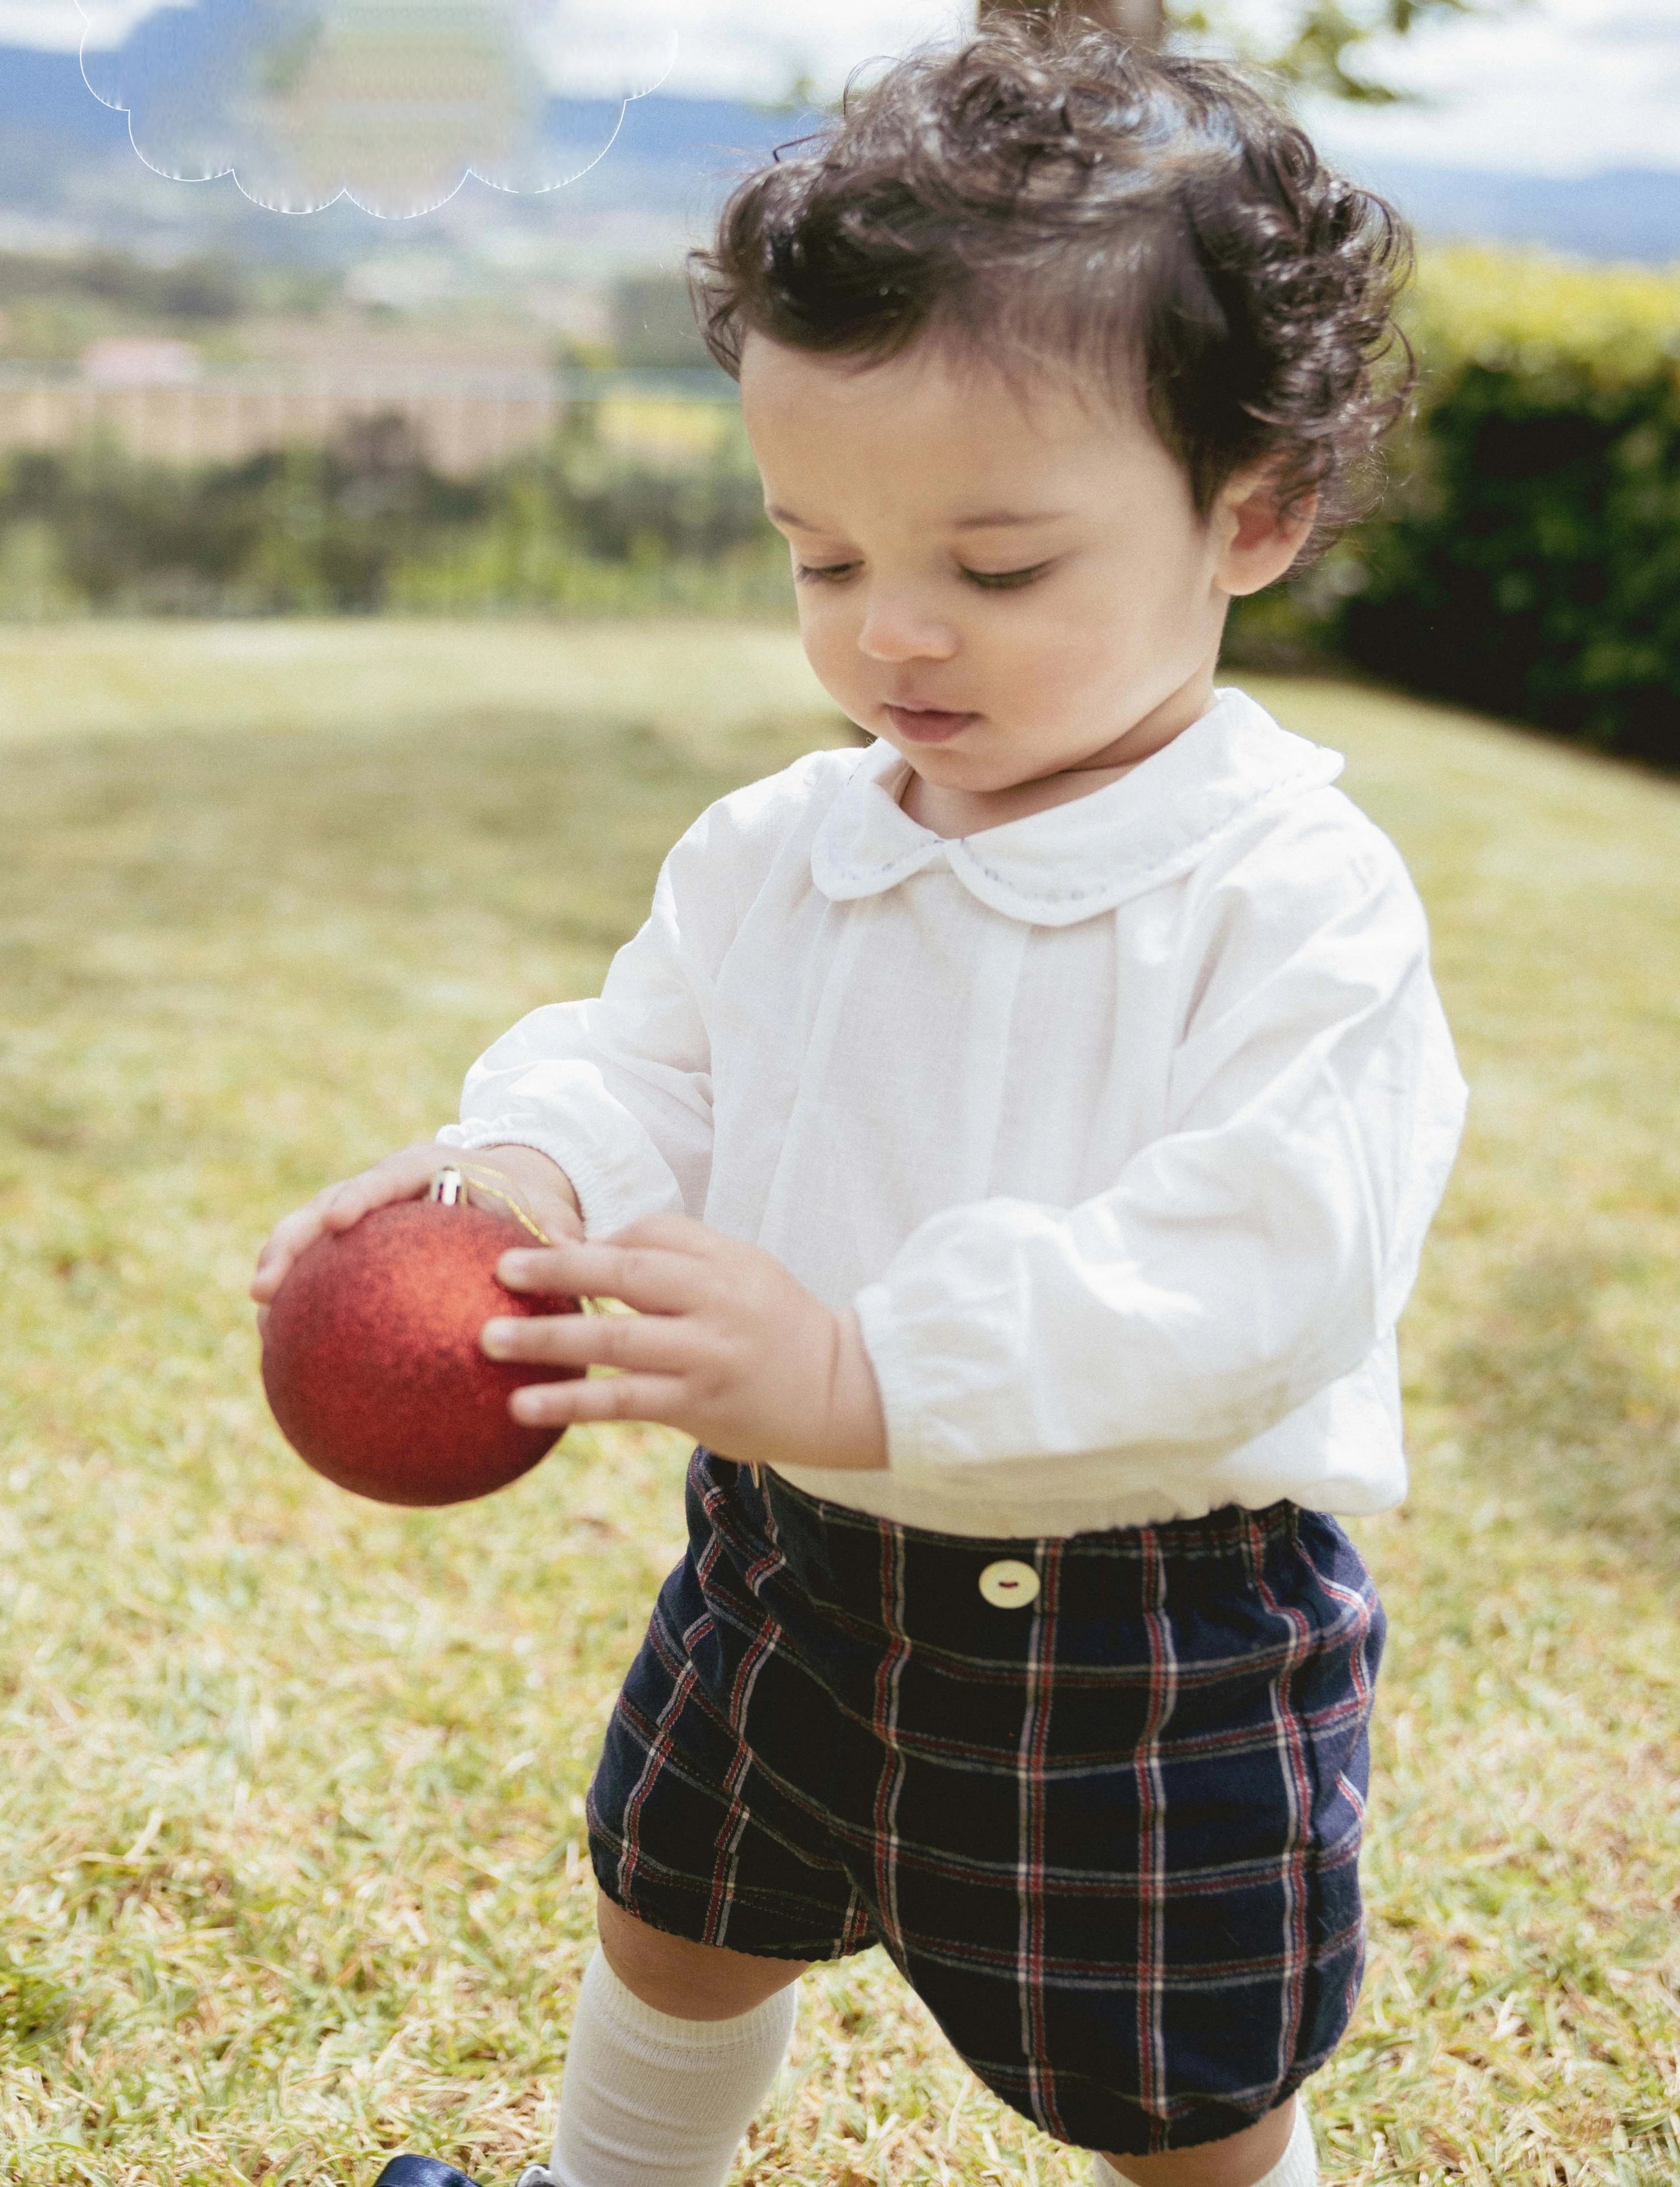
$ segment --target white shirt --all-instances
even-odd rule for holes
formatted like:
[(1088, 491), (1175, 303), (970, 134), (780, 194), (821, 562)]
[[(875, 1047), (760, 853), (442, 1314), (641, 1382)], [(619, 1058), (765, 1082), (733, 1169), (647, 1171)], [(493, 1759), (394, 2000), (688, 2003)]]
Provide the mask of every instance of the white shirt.
[(644, 927), (615, 958), (599, 998), (539, 1008), (496, 1043), (468, 1074), (454, 1144), (530, 1144), (567, 1171), (593, 1237), (658, 1212), (683, 1212), (772, 1252), (831, 1307), (855, 1305), (885, 1408), (890, 1465), (880, 1472), (787, 1469), (795, 1486), (853, 1508), (954, 1534), (1055, 1536), (1287, 1498), (1344, 1514), (1385, 1509), (1405, 1493), (1395, 1331), (1460, 1134), (1465, 1094), (1430, 970), (1425, 917), (1396, 849), (1338, 790), (1341, 757), (1283, 730), (1250, 698), (1229, 689), (1196, 723), (1122, 779), (1076, 801), (957, 841), (940, 839), (901, 808), (907, 767), (890, 746), (816, 753), (712, 806), (669, 854)]

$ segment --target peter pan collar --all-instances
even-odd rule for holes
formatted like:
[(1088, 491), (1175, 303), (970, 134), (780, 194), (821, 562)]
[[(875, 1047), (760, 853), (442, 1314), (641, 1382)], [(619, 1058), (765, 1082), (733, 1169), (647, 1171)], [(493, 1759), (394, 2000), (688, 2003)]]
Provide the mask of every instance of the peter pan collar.
[(1033, 925), (1062, 927), (1109, 911), (1190, 869), (1228, 832), (1245, 824), (1262, 805), (1285, 801), (1334, 780), (1345, 765), (1341, 755), (1284, 730), (1243, 692), (1228, 689), (1197, 722), (1128, 774), (1085, 797), (959, 839), (943, 839), (910, 818), (899, 802), (907, 765), (891, 745), (879, 741), (867, 750), (815, 833), (810, 859), (815, 884), (831, 900), (843, 902), (882, 893), (941, 859), (979, 901), (1004, 915)]

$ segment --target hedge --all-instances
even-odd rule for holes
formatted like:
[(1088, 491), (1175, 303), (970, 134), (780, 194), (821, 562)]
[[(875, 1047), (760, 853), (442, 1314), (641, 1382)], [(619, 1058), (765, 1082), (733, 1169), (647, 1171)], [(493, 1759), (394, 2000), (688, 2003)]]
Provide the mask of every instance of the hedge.
[(1295, 590), (1297, 601), (1341, 655), (1399, 682), (1670, 766), (1680, 765), (1680, 273), (1589, 267), (1534, 256), (1458, 250), (1425, 259), (1407, 309), (1422, 371), (1419, 402), (1391, 457), (1391, 482), (1379, 515)]

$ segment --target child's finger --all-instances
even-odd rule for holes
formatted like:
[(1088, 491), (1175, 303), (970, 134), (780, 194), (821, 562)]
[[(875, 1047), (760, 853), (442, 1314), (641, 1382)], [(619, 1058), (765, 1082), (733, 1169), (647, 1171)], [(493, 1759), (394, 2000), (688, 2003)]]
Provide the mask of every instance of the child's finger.
[(481, 1349), (492, 1359), (575, 1367), (608, 1366), (624, 1370), (682, 1373), (691, 1364), (697, 1348), (694, 1333), (682, 1316), (598, 1315), (570, 1313), (558, 1316), (530, 1318), (499, 1317), (486, 1322), (480, 1334)]
[(448, 1161), (446, 1150), (419, 1146), (407, 1150), (330, 1189), (320, 1201), (320, 1217), (323, 1227), (336, 1233), (347, 1229), (377, 1207), (419, 1196), (430, 1189), (433, 1176)]
[(544, 1250), (513, 1249), (497, 1262), (497, 1279), (508, 1289), (521, 1292), (617, 1300), (640, 1313), (659, 1314), (679, 1313), (695, 1302), (699, 1264), (694, 1257), (660, 1248), (563, 1242)]
[(643, 1373), (524, 1386), (512, 1393), (508, 1408), (514, 1417), (525, 1425), (561, 1428), (586, 1422), (634, 1421), (681, 1426), (688, 1386), (683, 1377)]
[(319, 1212), (313, 1203), (287, 1216), (277, 1225), (261, 1250), (249, 1290), (250, 1296), (262, 1303), (273, 1299), (294, 1262), (310, 1243), (321, 1233)]
[(276, 1257), (294, 1257), (320, 1230), (321, 1206), (318, 1198), (290, 1212), (276, 1223), (259, 1257), (259, 1268)]
[(727, 1246), (718, 1233), (704, 1223), (686, 1216), (662, 1215), (644, 1217), (611, 1235), (604, 1243), (626, 1249), (650, 1247), (691, 1256), (707, 1257)]

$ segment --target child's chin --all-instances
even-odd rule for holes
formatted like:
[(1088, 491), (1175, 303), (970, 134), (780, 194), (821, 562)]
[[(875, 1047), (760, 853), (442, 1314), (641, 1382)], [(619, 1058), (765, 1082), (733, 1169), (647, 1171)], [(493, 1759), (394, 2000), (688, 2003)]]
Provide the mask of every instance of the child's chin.
[(919, 744), (892, 739), (896, 748), (916, 772), (930, 779), (945, 779), (960, 777), (969, 786), (982, 786), (975, 780), (976, 772), (988, 774), (999, 772), (995, 757), (989, 765), (969, 745), (967, 739), (960, 738), (944, 744)]

